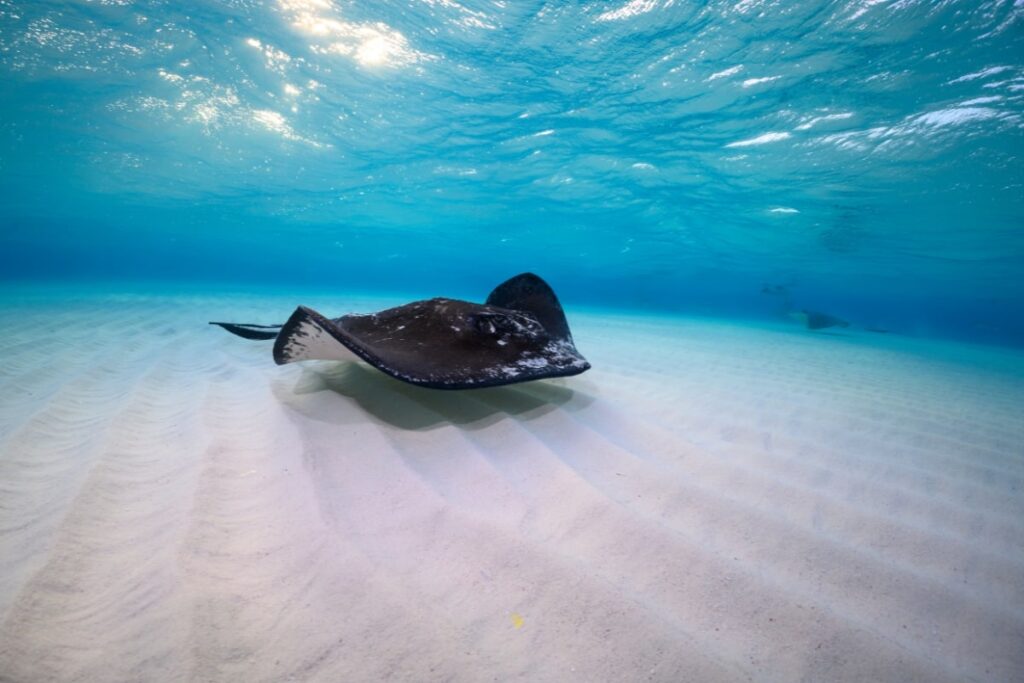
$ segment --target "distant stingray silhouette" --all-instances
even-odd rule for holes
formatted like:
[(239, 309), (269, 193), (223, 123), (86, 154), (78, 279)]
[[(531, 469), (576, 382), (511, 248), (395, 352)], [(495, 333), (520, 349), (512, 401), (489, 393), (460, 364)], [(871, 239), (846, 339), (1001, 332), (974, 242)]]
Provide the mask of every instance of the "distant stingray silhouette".
[[(786, 285), (765, 283), (762, 288), (760, 293), (779, 298), (779, 306), (778, 313), (797, 321), (810, 330), (820, 330), (835, 327), (846, 328), (850, 327), (850, 323), (842, 318), (823, 312), (806, 309), (793, 309), (790, 290)], [(883, 329), (870, 327), (864, 329), (874, 332), (887, 332)]]
[(220, 322), (210, 322), (244, 338), (258, 340), (274, 339), (273, 356), (277, 365), (306, 360), (363, 360), (392, 377), (416, 385), (438, 389), (481, 388), (582, 373), (591, 367), (575, 346), (562, 307), (550, 286), (535, 274), (523, 273), (502, 283), (491, 292), (484, 304), (444, 298), (417, 301), (371, 314), (352, 314), (330, 319), (309, 308), (300, 305), (284, 325), (261, 325)]
[(789, 313), (790, 316), (802, 323), (809, 329), (815, 330), (833, 327), (841, 327), (845, 328), (850, 326), (849, 322), (835, 316), (821, 312), (804, 309), (799, 311), (793, 311)]

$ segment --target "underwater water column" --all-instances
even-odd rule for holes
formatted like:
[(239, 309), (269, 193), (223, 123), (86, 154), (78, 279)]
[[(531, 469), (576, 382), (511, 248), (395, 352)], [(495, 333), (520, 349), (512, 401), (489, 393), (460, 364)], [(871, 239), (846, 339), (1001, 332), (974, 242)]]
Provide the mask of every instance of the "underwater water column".
[(0, 682), (81, 681), (908, 681), (1024, 681), (1024, 420), (1024, 7), (1019, 0), (626, 0), (579, 2), (468, 0), (232, 0), (189, 2), (0, 0)]

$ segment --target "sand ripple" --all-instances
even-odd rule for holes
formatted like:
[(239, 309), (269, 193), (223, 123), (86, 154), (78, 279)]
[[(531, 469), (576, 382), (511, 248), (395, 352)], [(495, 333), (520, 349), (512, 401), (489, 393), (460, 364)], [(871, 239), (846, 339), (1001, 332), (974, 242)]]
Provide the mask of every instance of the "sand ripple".
[(1024, 357), (1019, 352), (882, 337), (831, 336), (693, 320), (576, 316), (577, 339), (595, 369), (578, 378), (447, 394), (406, 386), (360, 365), (273, 366), (267, 344), (247, 343), (204, 325), (207, 318), (267, 316), (290, 305), (277, 300), (124, 299), (29, 306), (0, 312), (15, 332), (2, 340), (0, 376), (0, 681), (571, 680), (829, 680), (1008, 681), (1024, 678)]

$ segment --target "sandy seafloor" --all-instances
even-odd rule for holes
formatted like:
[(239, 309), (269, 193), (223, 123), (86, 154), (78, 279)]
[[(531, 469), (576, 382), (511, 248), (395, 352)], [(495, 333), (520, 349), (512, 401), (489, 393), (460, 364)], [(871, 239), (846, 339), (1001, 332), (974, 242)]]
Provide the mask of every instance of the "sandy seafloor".
[(332, 314), (372, 309), (374, 302), (308, 297), (242, 298), (7, 295), (0, 317), (0, 681), (797, 681), (1020, 681), (1024, 672), (1024, 351), (862, 333), (815, 334), (793, 327), (568, 311), (578, 345), (595, 367), (579, 377), (467, 392), (436, 392), (404, 385), (362, 365), (316, 363), (276, 367), (268, 343), (247, 342), (205, 324), (209, 319), (278, 323), (300, 302)]

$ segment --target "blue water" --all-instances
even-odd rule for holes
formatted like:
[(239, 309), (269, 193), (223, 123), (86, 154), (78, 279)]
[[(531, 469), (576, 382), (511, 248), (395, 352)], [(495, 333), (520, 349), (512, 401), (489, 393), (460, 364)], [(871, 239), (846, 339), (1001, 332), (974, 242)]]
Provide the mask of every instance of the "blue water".
[(777, 314), (779, 298), (761, 293), (765, 283), (787, 287), (794, 306), (818, 309), (895, 332), (1024, 345), (1024, 2), (1017, 0), (684, 1), (638, 0), (613, 2), (234, 0), (219, 3), (0, 1), (0, 277), (6, 282), (103, 284), (123, 291), (182, 285), (210, 290), (319, 288), (482, 297), (497, 281), (529, 269), (546, 277), (568, 304), (756, 318)]

